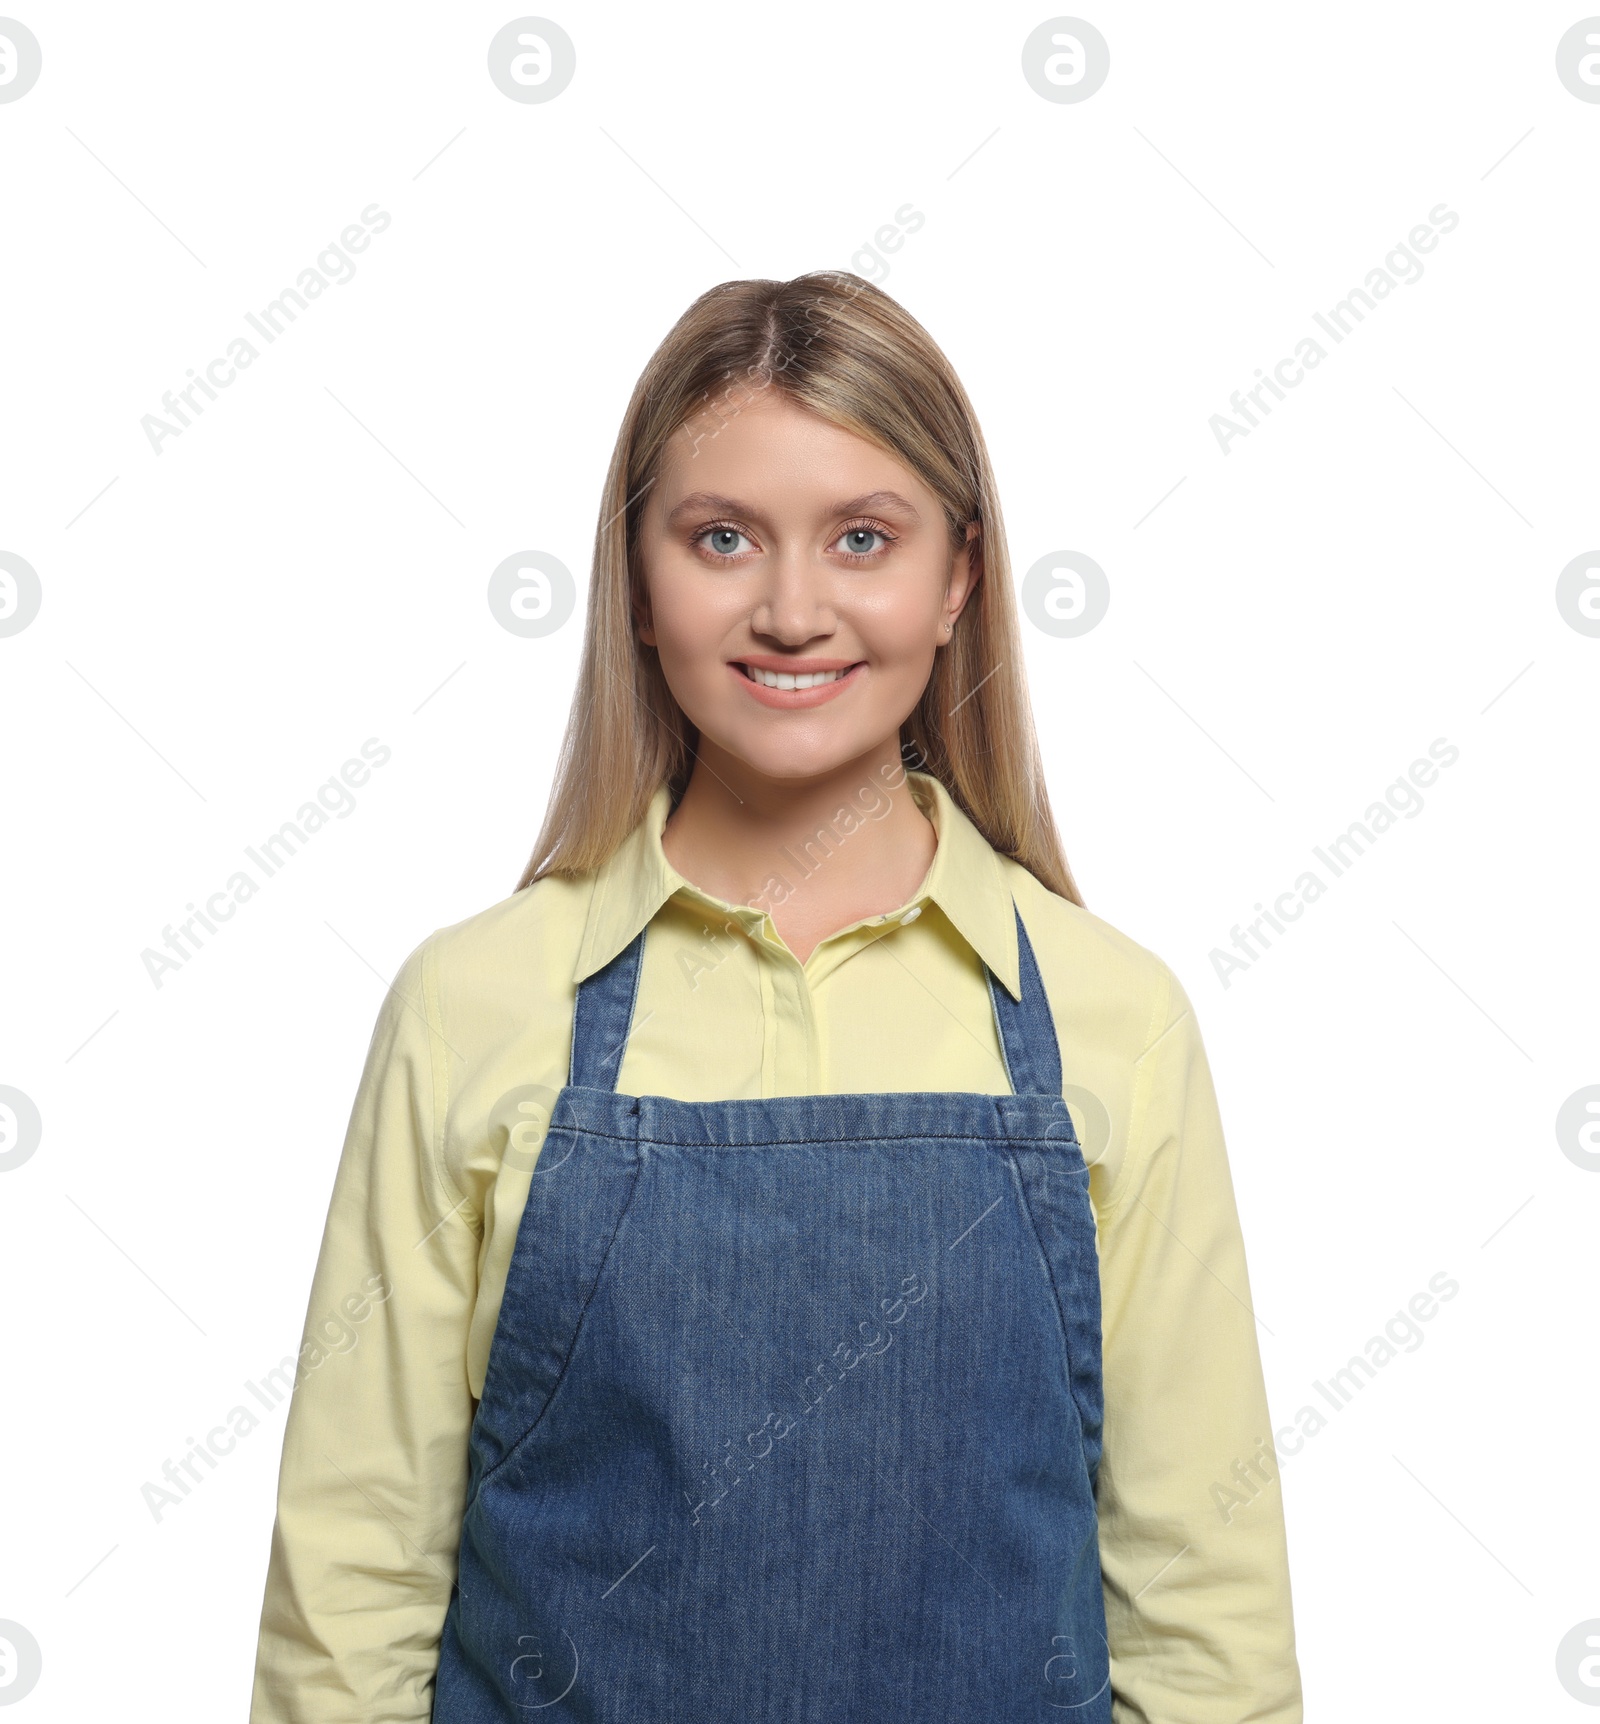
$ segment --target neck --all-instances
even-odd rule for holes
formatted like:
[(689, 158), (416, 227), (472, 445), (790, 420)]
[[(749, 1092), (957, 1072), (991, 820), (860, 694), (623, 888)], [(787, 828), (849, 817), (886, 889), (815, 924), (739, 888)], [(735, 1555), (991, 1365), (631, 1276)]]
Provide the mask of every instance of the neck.
[(934, 828), (915, 802), (895, 738), (828, 773), (802, 779), (774, 780), (719, 752), (709, 759), (704, 739), (684, 795), (663, 829), (662, 844), (670, 864), (688, 881), (717, 898), (766, 910), (781, 937), (802, 963), (826, 936), (867, 916), (892, 911), (914, 894), (930, 867), (937, 843)]

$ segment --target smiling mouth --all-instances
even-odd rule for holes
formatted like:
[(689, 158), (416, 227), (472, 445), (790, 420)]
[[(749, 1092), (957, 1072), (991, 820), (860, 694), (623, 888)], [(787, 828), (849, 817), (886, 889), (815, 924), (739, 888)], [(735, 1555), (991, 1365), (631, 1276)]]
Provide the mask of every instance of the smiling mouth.
[(847, 675), (858, 666), (853, 664), (840, 669), (807, 674), (795, 674), (762, 669), (740, 662), (738, 667), (748, 679), (773, 689), (800, 690), (821, 686), (834, 682)]

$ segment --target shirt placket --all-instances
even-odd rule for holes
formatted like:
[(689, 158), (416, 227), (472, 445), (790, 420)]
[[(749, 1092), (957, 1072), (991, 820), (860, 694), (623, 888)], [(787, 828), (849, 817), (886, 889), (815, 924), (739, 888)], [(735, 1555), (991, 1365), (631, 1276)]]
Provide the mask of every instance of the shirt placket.
[(765, 1022), (762, 1086), (763, 1096), (819, 1093), (822, 1086), (820, 1051), (815, 995), (804, 968), (778, 935), (770, 917), (763, 914), (753, 940), (761, 977), (761, 993)]

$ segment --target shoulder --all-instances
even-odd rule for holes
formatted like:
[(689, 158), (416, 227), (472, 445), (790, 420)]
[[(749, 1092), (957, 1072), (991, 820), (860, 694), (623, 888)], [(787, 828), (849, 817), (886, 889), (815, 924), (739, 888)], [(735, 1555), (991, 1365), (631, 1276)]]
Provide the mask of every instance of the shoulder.
[(1163, 958), (1093, 912), (1053, 892), (1019, 863), (1004, 857), (1004, 871), (1029, 936), (1058, 1028), (1095, 1041), (1107, 1052), (1136, 1059), (1191, 1007), (1179, 979)]
[(547, 876), (499, 901), (425, 936), (405, 962), (429, 998), (430, 1010), (448, 1031), (451, 1025), (467, 1029), (508, 1017), (522, 1019), (545, 1003), (556, 1009), (568, 1002), (593, 888), (593, 875), (572, 878)]

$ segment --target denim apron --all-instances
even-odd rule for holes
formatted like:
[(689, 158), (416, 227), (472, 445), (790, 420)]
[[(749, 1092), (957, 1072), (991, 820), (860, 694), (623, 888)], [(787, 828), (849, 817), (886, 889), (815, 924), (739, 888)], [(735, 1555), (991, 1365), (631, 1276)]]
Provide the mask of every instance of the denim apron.
[(1059, 1047), (1035, 957), (1018, 912), (1021, 1001), (987, 974), (1012, 1092), (841, 1093), (693, 1103), (614, 1090), (635, 1004), (645, 932), (578, 988), (569, 1084), (560, 1091), (530, 1183), (472, 1430), (458, 1569), (441, 1638), (433, 1724), (936, 1724), (949, 1719), (1110, 1721), (1111, 1700), (1095, 1494), (1102, 1438), (1100, 1284), (1086, 1163), (1063, 1098)]

